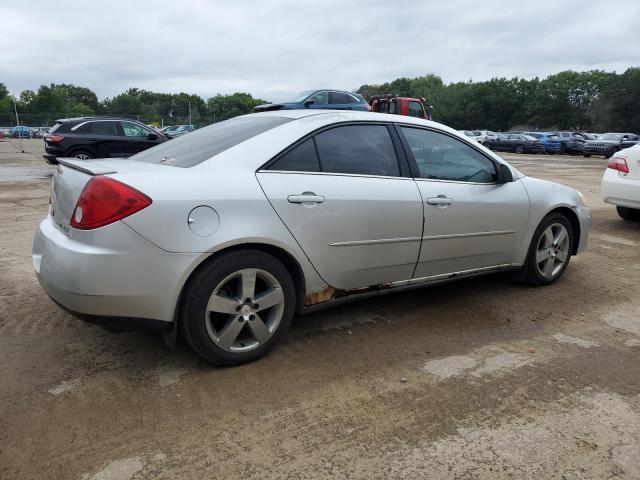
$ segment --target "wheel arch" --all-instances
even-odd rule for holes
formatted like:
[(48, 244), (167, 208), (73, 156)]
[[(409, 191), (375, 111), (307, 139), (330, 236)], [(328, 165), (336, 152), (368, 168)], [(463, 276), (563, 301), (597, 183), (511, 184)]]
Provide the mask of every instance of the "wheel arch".
[(91, 154), (95, 158), (97, 157), (97, 153), (90, 147), (86, 146), (76, 146), (78, 145), (71, 147), (66, 151), (64, 156), (71, 156), (75, 153), (79, 151), (85, 151)]
[(575, 239), (571, 254), (576, 256), (579, 245), (581, 236), (581, 228), (579, 219), (576, 213), (572, 208), (565, 206), (561, 206), (553, 209), (546, 214), (544, 218), (551, 214), (555, 213), (559, 213), (566, 217), (569, 221), (572, 227), (574, 233)]
[(202, 259), (197, 266), (193, 268), (183, 283), (176, 301), (175, 316), (175, 325), (179, 318), (180, 310), (184, 293), (192, 278), (208, 264), (220, 256), (227, 253), (240, 250), (257, 250), (268, 254), (272, 256), (282, 263), (290, 274), (296, 287), (296, 313), (300, 313), (303, 309), (306, 290), (306, 281), (302, 268), (293, 255), (282, 248), (274, 245), (256, 242), (247, 242), (228, 246), (220, 250), (214, 252)]

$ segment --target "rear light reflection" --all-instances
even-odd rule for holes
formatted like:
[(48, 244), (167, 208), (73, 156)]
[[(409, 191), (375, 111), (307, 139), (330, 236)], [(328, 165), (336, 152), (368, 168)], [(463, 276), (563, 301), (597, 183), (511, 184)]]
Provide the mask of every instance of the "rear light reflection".
[(616, 170), (622, 173), (629, 173), (628, 163), (624, 157), (611, 157), (608, 161), (607, 167), (611, 169)]
[(84, 188), (78, 200), (71, 219), (70, 224), (75, 229), (88, 230), (98, 228), (115, 222), (133, 214), (151, 205), (152, 201), (148, 196), (130, 186), (108, 177), (97, 176), (91, 178)]

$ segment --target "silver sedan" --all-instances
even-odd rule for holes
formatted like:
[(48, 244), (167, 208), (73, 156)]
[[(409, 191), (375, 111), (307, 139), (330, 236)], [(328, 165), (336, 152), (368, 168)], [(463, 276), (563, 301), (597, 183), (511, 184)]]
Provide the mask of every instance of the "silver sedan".
[(41, 286), (56, 302), (74, 315), (111, 326), (146, 324), (161, 327), (172, 342), (178, 330), (199, 354), (216, 364), (239, 364), (265, 355), (285, 334), (295, 314), (347, 301), (491, 272), (513, 270), (518, 278), (536, 286), (553, 284), (566, 271), (570, 258), (585, 249), (591, 216), (580, 193), (573, 188), (527, 177), (490, 151), (448, 127), (422, 119), (364, 112), (292, 110), (251, 114), (209, 126), (125, 159), (83, 160), (62, 158), (53, 178), (49, 213), (39, 226), (33, 245), (33, 262)]

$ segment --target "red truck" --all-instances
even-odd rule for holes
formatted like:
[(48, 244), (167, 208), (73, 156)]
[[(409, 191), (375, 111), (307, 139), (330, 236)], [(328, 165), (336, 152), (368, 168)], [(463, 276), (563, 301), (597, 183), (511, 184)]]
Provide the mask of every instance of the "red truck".
[(369, 103), (373, 112), (396, 114), (409, 116), (426, 119), (431, 119), (424, 106), (425, 98), (418, 98), (400, 97), (396, 95), (388, 94), (390, 95), (375, 95), (370, 98)]

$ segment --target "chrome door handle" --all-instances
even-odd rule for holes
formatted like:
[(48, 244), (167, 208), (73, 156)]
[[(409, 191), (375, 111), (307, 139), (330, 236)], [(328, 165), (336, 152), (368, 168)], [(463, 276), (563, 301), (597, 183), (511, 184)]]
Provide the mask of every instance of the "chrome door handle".
[(325, 201), (325, 197), (313, 194), (303, 194), (299, 195), (288, 195), (287, 199), (289, 203), (322, 203)]
[(444, 206), (453, 204), (453, 199), (443, 196), (439, 196), (435, 197), (432, 197), (427, 199), (427, 203), (431, 205), (433, 205)]

